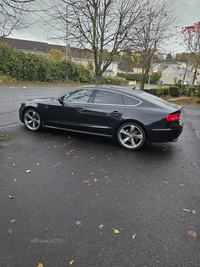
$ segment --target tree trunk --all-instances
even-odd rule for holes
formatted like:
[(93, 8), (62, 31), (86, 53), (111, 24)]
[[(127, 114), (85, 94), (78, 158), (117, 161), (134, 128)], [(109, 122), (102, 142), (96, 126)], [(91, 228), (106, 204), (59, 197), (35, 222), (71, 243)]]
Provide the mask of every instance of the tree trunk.
[(192, 84), (193, 86), (196, 78), (196, 76), (199, 62), (197, 62), (197, 65), (195, 69), (193, 80)]

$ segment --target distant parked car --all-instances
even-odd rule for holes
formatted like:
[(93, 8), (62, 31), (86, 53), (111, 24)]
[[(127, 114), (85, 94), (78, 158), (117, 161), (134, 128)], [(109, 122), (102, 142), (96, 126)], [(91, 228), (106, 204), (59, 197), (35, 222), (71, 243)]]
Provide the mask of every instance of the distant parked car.
[(139, 90), (113, 86), (102, 86), (88, 86), (80, 87), (69, 93), (56, 97), (41, 99), (35, 99), (22, 103), (19, 112), (20, 119), (30, 131), (37, 131), (42, 127), (59, 129), (116, 138), (120, 145), (124, 148), (131, 150), (136, 150), (143, 146), (146, 140), (153, 142), (165, 142), (177, 140), (183, 129), (183, 124), (180, 118), (181, 109), (177, 106), (169, 103), (159, 98)]

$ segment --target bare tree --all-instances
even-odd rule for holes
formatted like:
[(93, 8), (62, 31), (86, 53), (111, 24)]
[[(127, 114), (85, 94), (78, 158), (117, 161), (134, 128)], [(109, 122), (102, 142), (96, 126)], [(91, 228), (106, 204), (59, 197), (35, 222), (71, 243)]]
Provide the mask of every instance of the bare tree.
[(173, 30), (177, 28), (175, 24), (176, 20), (175, 15), (174, 0), (161, 0), (157, 1), (149, 1), (145, 8), (144, 7), (143, 12), (137, 27), (132, 29), (132, 45), (129, 46), (138, 53), (140, 53), (142, 58), (142, 72), (140, 85), (140, 89), (144, 90), (144, 80), (145, 74), (147, 74), (151, 64), (154, 54), (160, 49), (165, 50), (169, 43), (169, 39), (176, 33)]
[(194, 26), (188, 26), (183, 29), (181, 33), (182, 37), (182, 43), (195, 59), (196, 63), (196, 66), (193, 79), (193, 83), (191, 84), (194, 84), (196, 78), (197, 70), (199, 66), (200, 62), (200, 22), (198, 22), (193, 25)]
[[(50, 0), (51, 5), (50, 20), (46, 20), (51, 29), (54, 33), (59, 33), (59, 38), (65, 39), (68, 35), (70, 42), (74, 43), (77, 46), (83, 48), (91, 49), (94, 57), (95, 71), (96, 76), (101, 76), (113, 60), (114, 56), (118, 54), (127, 47), (131, 38), (127, 38), (130, 33), (130, 29), (136, 25), (138, 26), (143, 10), (147, 4), (148, 0), (101, 0)], [(109, 52), (105, 54), (105, 48)]]
[(1, 0), (0, 3), (0, 37), (7, 37), (12, 31), (17, 29), (17, 30), (28, 27), (31, 24), (26, 22), (27, 15), (36, 10), (33, 5), (36, 0)]

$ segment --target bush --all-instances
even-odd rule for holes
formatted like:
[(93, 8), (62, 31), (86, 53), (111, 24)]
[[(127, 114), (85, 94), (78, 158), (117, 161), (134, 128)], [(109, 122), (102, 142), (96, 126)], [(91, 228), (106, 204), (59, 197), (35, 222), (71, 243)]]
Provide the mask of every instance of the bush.
[(195, 90), (195, 88), (194, 87), (190, 87), (188, 90), (188, 94), (189, 98), (190, 96), (194, 96)]
[(102, 84), (117, 85), (121, 85), (122, 81), (121, 79), (109, 77), (102, 77)]
[(169, 94), (174, 97), (176, 97), (180, 96), (180, 88), (175, 86), (171, 86), (170, 88), (169, 86)]
[(169, 93), (169, 87), (163, 87), (163, 95), (168, 95)]
[(153, 88), (149, 90), (148, 93), (153, 94), (151, 95), (159, 96), (159, 89), (155, 88)]
[[(118, 77), (122, 77), (126, 79), (127, 80), (140, 81), (141, 79), (141, 74), (130, 74), (118, 73), (117, 75)], [(153, 73), (151, 76), (150, 81), (151, 83), (155, 83), (160, 79), (161, 75), (158, 73)], [(148, 83), (149, 75), (145, 75), (145, 83)]]
[(183, 83), (182, 85), (179, 81), (178, 83), (174, 83), (174, 86), (178, 87), (180, 91), (180, 94), (182, 94), (183, 88)]

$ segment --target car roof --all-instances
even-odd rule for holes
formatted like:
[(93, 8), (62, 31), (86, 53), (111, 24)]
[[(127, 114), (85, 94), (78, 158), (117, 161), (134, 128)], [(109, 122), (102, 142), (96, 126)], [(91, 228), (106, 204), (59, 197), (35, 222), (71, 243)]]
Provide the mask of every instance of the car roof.
[(141, 93), (145, 93), (144, 92), (138, 89), (136, 89), (128, 87), (117, 86), (101, 85), (91, 85), (87, 86), (82, 86), (76, 89), (95, 89), (99, 90), (104, 89), (109, 91), (113, 91), (122, 93), (129, 94), (131, 96), (135, 96), (137, 93), (137, 95)]

